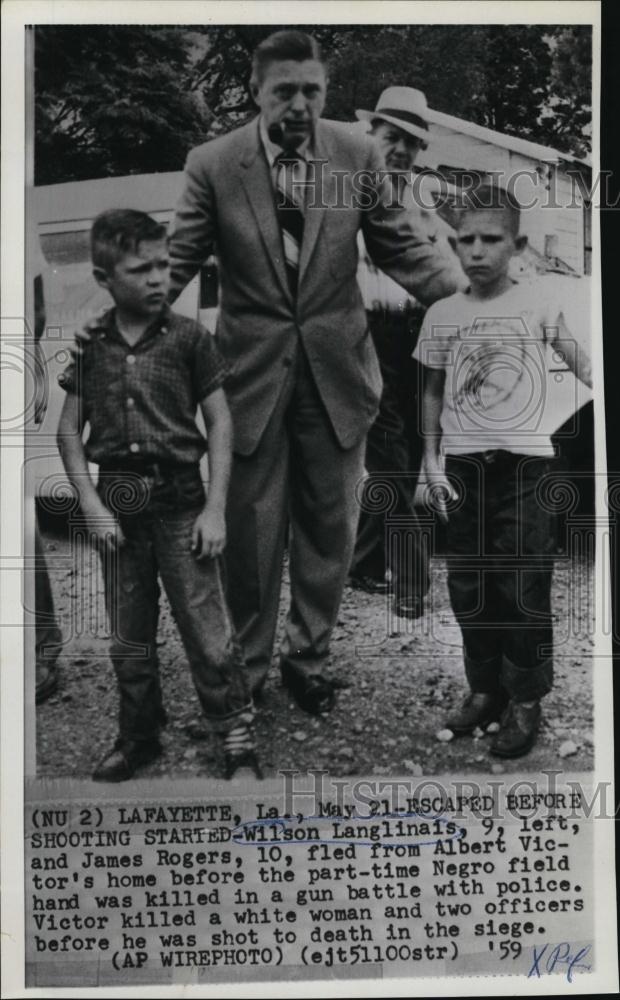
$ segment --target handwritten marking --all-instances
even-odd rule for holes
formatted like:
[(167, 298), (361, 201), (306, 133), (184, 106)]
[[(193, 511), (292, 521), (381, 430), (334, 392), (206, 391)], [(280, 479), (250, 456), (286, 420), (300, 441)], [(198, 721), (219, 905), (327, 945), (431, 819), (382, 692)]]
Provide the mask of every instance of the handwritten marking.
[(569, 983), (573, 983), (573, 973), (577, 971), (591, 972), (591, 965), (583, 963), (583, 959), (591, 952), (591, 944), (581, 948), (576, 954), (572, 955), (570, 946), (568, 942), (563, 942), (551, 948), (548, 943), (541, 947), (533, 946), (533, 962), (527, 978), (534, 976), (539, 979), (545, 974), (551, 974), (557, 971), (561, 971), (562, 967), (566, 966), (566, 978)]

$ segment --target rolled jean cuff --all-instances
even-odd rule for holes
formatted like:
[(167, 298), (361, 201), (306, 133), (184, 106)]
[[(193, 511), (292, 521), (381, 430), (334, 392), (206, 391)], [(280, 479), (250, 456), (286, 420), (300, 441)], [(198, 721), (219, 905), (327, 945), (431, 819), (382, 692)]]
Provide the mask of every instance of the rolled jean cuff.
[(241, 725), (251, 726), (255, 718), (255, 712), (253, 703), (249, 702), (248, 704), (239, 709), (226, 715), (210, 715), (205, 713), (205, 717), (212, 731), (218, 733), (226, 733)]
[(544, 661), (531, 668), (518, 667), (504, 655), (502, 671), (502, 685), (514, 702), (522, 702), (540, 699), (550, 692), (553, 686), (553, 662), (551, 658)]
[(494, 656), (484, 660), (474, 659), (465, 653), (464, 658), (465, 673), (470, 688), (473, 693), (493, 693), (497, 691), (500, 685), (502, 665), (501, 656)]

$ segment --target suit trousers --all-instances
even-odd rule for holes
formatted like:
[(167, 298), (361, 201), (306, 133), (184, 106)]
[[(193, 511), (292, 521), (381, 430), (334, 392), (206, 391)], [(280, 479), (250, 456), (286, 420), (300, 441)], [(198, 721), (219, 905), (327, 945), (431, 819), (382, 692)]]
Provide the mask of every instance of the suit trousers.
[(341, 449), (317, 389), (300, 340), (282, 362), (288, 366), (288, 374), (273, 413), (256, 450), (250, 455), (234, 455), (228, 506), (228, 540), (225, 552), (228, 600), (245, 657), (250, 689), (255, 693), (262, 687), (271, 663), (277, 623), (285, 548), (289, 550), (290, 601), (281, 648), (281, 660), (301, 675), (317, 674), (328, 651), (331, 634), (338, 614), (355, 541), (359, 511), (355, 489), (363, 474), (365, 438), (349, 449)]
[[(391, 571), (393, 592), (397, 598), (425, 597), (430, 585), (427, 548), (413, 503), (422, 457), (422, 441), (419, 429), (419, 364), (411, 356), (417, 342), (422, 314), (375, 310), (366, 314), (380, 364), (383, 384), (379, 413), (368, 434), (365, 463), (368, 476), (361, 501), (362, 507), (351, 573), (358, 577), (368, 576), (382, 582), (387, 569)], [(389, 509), (376, 512), (375, 497), (387, 495), (390, 502)], [(390, 536), (388, 553), (388, 531), (391, 522), (399, 526)]]

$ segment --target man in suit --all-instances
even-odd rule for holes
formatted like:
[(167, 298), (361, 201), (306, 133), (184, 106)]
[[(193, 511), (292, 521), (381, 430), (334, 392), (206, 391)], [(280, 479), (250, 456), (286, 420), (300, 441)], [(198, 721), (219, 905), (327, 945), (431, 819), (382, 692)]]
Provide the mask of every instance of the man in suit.
[(353, 552), (359, 510), (355, 492), (363, 473), (366, 434), (376, 415), (381, 391), (381, 376), (356, 279), (360, 228), (373, 261), (427, 304), (455, 291), (458, 279), (394, 199), (375, 145), (349, 125), (320, 119), (326, 95), (326, 75), (316, 40), (300, 31), (280, 31), (261, 43), (254, 54), (251, 90), (260, 111), (258, 119), (189, 152), (185, 188), (178, 206), (171, 245), (173, 295), (178, 294), (213, 250), (218, 259), (222, 285), (217, 343), (232, 367), (226, 387), (235, 427), (234, 460), (229, 499), (226, 559), (229, 603), (246, 654), (251, 690), (260, 692), (271, 662), (277, 619), (284, 550), (288, 543), (291, 598), (280, 654), (281, 677), (301, 708), (317, 715), (333, 707), (334, 685), (321, 674)]

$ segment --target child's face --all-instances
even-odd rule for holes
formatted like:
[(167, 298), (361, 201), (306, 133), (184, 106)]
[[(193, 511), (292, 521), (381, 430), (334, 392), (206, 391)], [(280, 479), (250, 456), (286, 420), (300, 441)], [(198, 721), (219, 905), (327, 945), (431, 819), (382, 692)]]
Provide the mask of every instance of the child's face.
[(456, 235), (455, 249), (465, 273), (469, 279), (473, 290), (489, 294), (506, 280), (511, 258), (522, 249), (524, 238), (517, 236), (511, 226), (511, 220), (509, 212), (499, 209), (475, 209), (464, 212), (460, 219)]
[(157, 315), (166, 301), (170, 280), (170, 266), (166, 240), (146, 241), (139, 242), (135, 253), (126, 253), (115, 265), (112, 273), (101, 272), (96, 275), (98, 280), (110, 293), (118, 309), (137, 318), (149, 318)]

